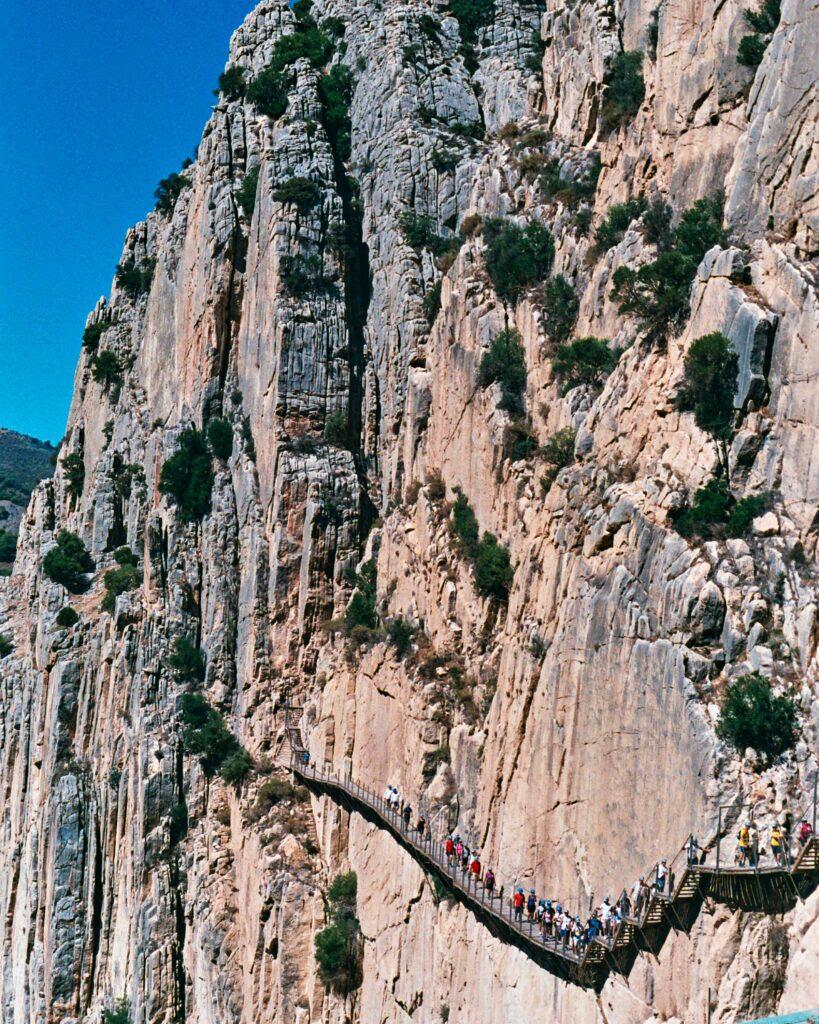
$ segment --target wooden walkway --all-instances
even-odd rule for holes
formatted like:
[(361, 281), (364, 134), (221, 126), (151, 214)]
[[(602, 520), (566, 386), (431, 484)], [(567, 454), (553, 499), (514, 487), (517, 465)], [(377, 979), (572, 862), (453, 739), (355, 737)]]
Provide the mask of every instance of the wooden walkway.
[[(640, 952), (657, 956), (670, 930), (689, 931), (706, 896), (739, 909), (781, 914), (809, 894), (819, 881), (819, 840), (814, 835), (800, 850), (790, 867), (767, 866), (754, 868), (720, 867), (704, 864), (684, 865), (675, 876), (671, 862), (668, 889), (661, 894), (652, 883), (637, 915), (627, 916), (612, 928), (611, 934), (594, 938), (580, 952), (572, 949), (558, 938), (541, 936), (536, 922), (515, 917), (509, 898), (513, 891), (488, 893), (479, 879), (447, 859), (443, 842), (406, 826), (397, 810), (376, 792), (327, 766), (321, 767), (308, 763), (295, 715), (303, 709), (287, 705), (286, 727), (291, 749), (291, 770), (308, 786), (327, 795), (391, 834), (426, 870), (436, 876), (450, 894), (461, 901), (497, 936), (521, 949), (544, 968), (566, 981), (599, 991), (611, 972), (627, 976)], [(656, 865), (645, 881), (651, 884), (656, 874)]]

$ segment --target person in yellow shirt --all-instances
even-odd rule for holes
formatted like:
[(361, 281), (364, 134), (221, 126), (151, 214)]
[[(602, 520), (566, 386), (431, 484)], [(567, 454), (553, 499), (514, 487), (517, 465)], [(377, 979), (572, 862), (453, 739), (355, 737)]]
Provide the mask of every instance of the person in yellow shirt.
[(778, 823), (771, 828), (770, 841), (772, 854), (777, 865), (784, 866), (784, 854), (783, 835), (782, 830)]
[(738, 835), (738, 866), (743, 867), (747, 864), (750, 844), (750, 822), (746, 822), (740, 829)]

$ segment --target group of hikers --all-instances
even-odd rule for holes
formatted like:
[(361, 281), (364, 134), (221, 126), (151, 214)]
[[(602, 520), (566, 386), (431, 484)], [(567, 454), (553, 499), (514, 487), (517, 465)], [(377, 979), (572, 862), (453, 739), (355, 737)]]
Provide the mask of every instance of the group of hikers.
[[(532, 933), (536, 929), (544, 942), (558, 944), (579, 955), (592, 940), (611, 937), (625, 918), (640, 919), (652, 893), (672, 895), (674, 881), (667, 860), (662, 858), (649, 882), (642, 876), (614, 902), (609, 896), (584, 921), (558, 899), (538, 898), (535, 888), (525, 891), (523, 886), (514, 886), (508, 900), (510, 916), (518, 923), (528, 922)], [(457, 833), (451, 833), (444, 842), (444, 854), (451, 871), (462, 873), (467, 886), (482, 887), (488, 900), (499, 899), (504, 907), (504, 885), (497, 891), (496, 875), (491, 867), (484, 869), (478, 852), (471, 850)], [(738, 835), (737, 865), (757, 867), (761, 853), (758, 832), (751, 820), (741, 826)], [(775, 823), (770, 830), (771, 853), (777, 866), (788, 867), (790, 855), (789, 831), (785, 825)], [(410, 832), (413, 813), (411, 806), (403, 801), (396, 787), (389, 785), (384, 793), (383, 800), (400, 817), (405, 831)], [(692, 833), (685, 848), (688, 865), (703, 864), (706, 853)], [(797, 830), (797, 838), (803, 846), (813, 835), (813, 828), (804, 816)], [(419, 815), (414, 828), (421, 839), (430, 834), (425, 816)]]
[[(752, 820), (746, 820), (740, 828), (737, 837), (736, 864), (741, 867), (757, 867), (764, 852), (760, 846), (760, 833)], [(769, 841), (771, 855), (776, 865), (785, 868), (789, 867), (791, 854), (791, 840), (790, 831), (785, 824), (776, 823), (770, 828)], [(803, 816), (795, 833), (801, 847), (813, 836), (813, 826)]]

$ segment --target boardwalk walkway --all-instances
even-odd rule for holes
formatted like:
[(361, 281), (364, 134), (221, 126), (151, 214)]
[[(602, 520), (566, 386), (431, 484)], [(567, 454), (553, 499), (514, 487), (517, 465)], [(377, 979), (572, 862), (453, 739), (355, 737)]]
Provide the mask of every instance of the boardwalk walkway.
[(510, 902), (500, 892), (488, 893), (478, 878), (447, 860), (443, 842), (426, 832), (423, 836), (405, 825), (399, 812), (378, 793), (327, 766), (321, 767), (308, 763), (295, 715), (302, 710), (288, 705), (286, 712), (286, 728), (291, 745), (291, 770), (310, 787), (326, 794), (392, 835), (418, 862), (442, 881), (446, 889), (470, 909), (497, 936), (523, 950), (545, 969), (569, 982), (599, 991), (611, 971), (627, 976), (640, 952), (658, 954), (670, 930), (689, 931), (706, 897), (743, 909), (775, 914), (791, 908), (819, 883), (819, 841), (815, 836), (802, 846), (788, 869), (774, 865), (754, 868), (684, 863), (675, 874), (673, 861), (667, 891), (658, 892), (652, 882), (657, 866), (646, 879), (651, 888), (637, 915), (624, 917), (607, 936), (597, 936), (581, 951), (572, 950), (558, 938), (540, 936), (536, 923), (515, 918)]

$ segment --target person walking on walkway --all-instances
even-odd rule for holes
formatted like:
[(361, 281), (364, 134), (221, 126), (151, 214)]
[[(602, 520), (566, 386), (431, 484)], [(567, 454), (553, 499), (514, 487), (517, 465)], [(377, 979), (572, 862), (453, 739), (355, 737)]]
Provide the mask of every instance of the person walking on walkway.
[(402, 813), (402, 817), (404, 824), (405, 831), (409, 831), (412, 810), (409, 804), (407, 804), (403, 808)]
[(534, 917), (537, 905), (535, 889), (531, 888), (529, 892), (527, 899), (526, 907), (528, 920), (532, 921)]
[(657, 868), (656, 883), (656, 888), (659, 893), (663, 893), (665, 889), (668, 872), (667, 861), (663, 858)]
[(476, 883), (480, 880), (481, 872), (481, 865), (479, 856), (476, 852), (471, 859), (469, 869), (473, 876)]
[(813, 828), (805, 816), (801, 820), (798, 832), (799, 843), (804, 846), (813, 835)]
[(455, 843), (452, 836), (448, 836), (445, 842), (445, 853), (447, 861), (450, 865), (455, 853)]
[(784, 866), (784, 855), (783, 844), (784, 838), (781, 826), (777, 823), (771, 828), (770, 839), (771, 850), (775, 863), (779, 866)]
[(523, 890), (522, 888), (517, 888), (514, 894), (513, 899), (514, 916), (516, 921), (521, 921), (522, 919), (525, 900)]
[(491, 868), (488, 868), (486, 872), (485, 872), (483, 884), (486, 891), (490, 899), (492, 898), (495, 886), (495, 875)]
[(600, 909), (600, 916), (603, 932), (607, 937), (610, 933), (611, 925), (612, 910), (609, 897), (606, 897), (603, 902)]
[(748, 845), (748, 857), (751, 868), (757, 868), (759, 859), (759, 831), (752, 822), (749, 828)]
[(423, 839), (426, 827), (426, 821), (424, 817), (420, 816), (417, 821), (417, 825), (416, 828), (420, 838)]
[(692, 832), (686, 845), (687, 855), (687, 862), (689, 866), (694, 865), (698, 862), (699, 851), (700, 849), (698, 842), (694, 834)]
[(738, 866), (743, 867), (747, 864), (750, 844), (750, 828), (751, 824), (748, 820), (740, 829), (737, 836), (738, 842), (737, 860)]

